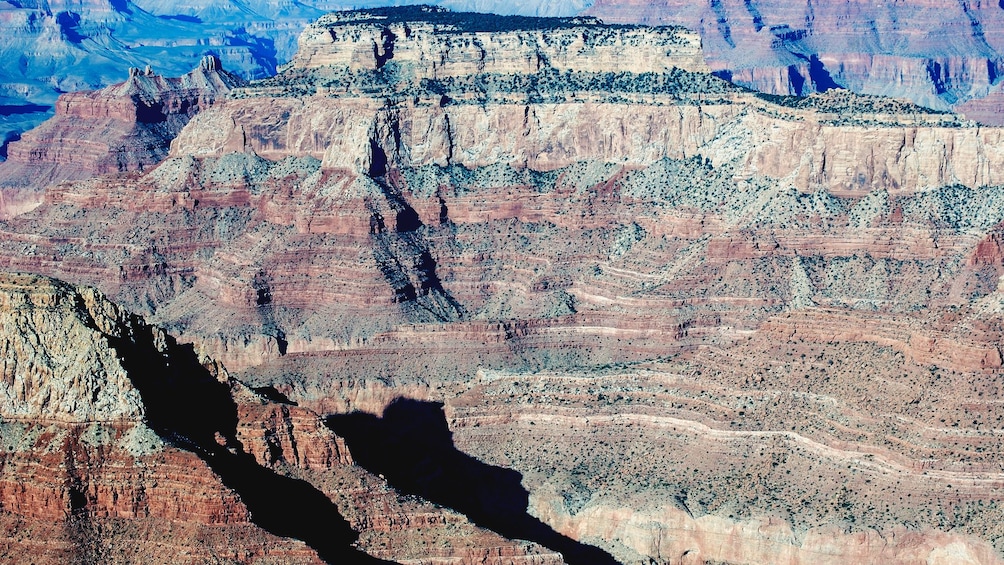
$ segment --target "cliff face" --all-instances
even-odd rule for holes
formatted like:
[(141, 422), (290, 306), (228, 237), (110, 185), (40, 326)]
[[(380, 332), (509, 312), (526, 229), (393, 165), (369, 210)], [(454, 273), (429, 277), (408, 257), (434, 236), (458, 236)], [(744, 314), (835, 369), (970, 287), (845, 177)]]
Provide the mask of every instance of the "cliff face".
[(705, 71), (699, 36), (677, 28), (613, 28), (600, 26), (591, 18), (542, 19), (536, 18), (508, 19), (479, 14), (458, 14), (430, 8), (415, 8), (415, 16), (424, 17), (425, 22), (400, 11), (373, 11), (361, 16), (330, 14), (311, 24), (300, 37), (298, 51), (289, 64), (294, 68), (342, 67), (351, 70), (377, 70), (389, 63), (403, 68), (413, 80), (471, 76), (484, 73), (533, 74), (545, 67), (564, 70), (597, 72), (614, 69), (637, 73), (662, 73), (675, 66), (690, 71)]
[[(387, 558), (408, 560), (420, 554), (429, 563), (521, 563), (543, 565), (562, 563), (559, 556), (527, 542), (512, 542), (472, 526), (462, 518), (418, 501), (403, 501), (376, 478), (355, 467), (345, 444), (313, 412), (278, 399), (273, 402), (229, 377), (222, 366), (208, 359), (196, 360), (190, 347), (178, 346), (170, 336), (107, 301), (99, 292), (36, 276), (4, 274), (0, 276), (0, 348), (6, 360), (0, 379), (0, 518), (4, 533), (0, 553), (7, 562), (22, 562), (28, 550), (34, 563), (97, 562), (198, 563), (221, 559), (236, 563), (378, 562), (349, 544), (355, 543)], [(445, 534), (467, 540), (450, 548), (434, 547)], [(408, 530), (422, 526), (425, 536)]]
[[(770, 105), (750, 95), (736, 95), (725, 100), (665, 107), (673, 99), (654, 95), (622, 112), (623, 103), (586, 100), (483, 106), (465, 104), (438, 107), (406, 101), (389, 108), (374, 100), (319, 97), (231, 101), (196, 118), (173, 144), (173, 155), (219, 156), (229, 151), (248, 151), (273, 160), (304, 154), (320, 159), (325, 168), (367, 172), (374, 166), (420, 167), (430, 165), (476, 168), (499, 163), (538, 170), (556, 170), (584, 161), (620, 162), (642, 168), (664, 159), (686, 159), (702, 155), (717, 165), (728, 165), (738, 179), (760, 175), (787, 179), (802, 192), (826, 189), (836, 194), (859, 195), (878, 190), (913, 192), (958, 183), (972, 188), (1001, 183), (1000, 128), (948, 127), (936, 115), (904, 116), (901, 120), (873, 112), (859, 114), (860, 118), (844, 120), (841, 114), (810, 109), (796, 110)], [(872, 100), (864, 99), (850, 102), (867, 111)], [(818, 100), (824, 107), (829, 97), (823, 94)], [(285, 119), (266, 119), (277, 114)]]
[[(927, 1), (882, 5), (865, 2), (779, 2), (768, 0), (745, 2), (729, 0), (699, 4), (669, 0), (598, 0), (585, 12), (609, 22), (682, 25), (701, 32), (709, 65), (717, 72), (751, 88), (777, 94), (805, 94), (839, 86), (860, 93), (902, 97), (932, 108), (948, 108), (967, 100), (985, 98), (999, 81), (1004, 42), (1001, 9), (990, 2)], [(992, 124), (1000, 124), (1000, 116), (983, 112), (976, 115)]]
[[(303, 34), (304, 52), (279, 76), (238, 88), (190, 121), (172, 144), (170, 157), (153, 170), (58, 185), (37, 208), (0, 224), (0, 267), (91, 283), (227, 366), (276, 403), (236, 401), (236, 425), (226, 430), (261, 467), (306, 480), (337, 505), (364, 550), (381, 558), (553, 562), (558, 551), (571, 563), (698, 562), (999, 562), (1002, 549), (1000, 411), (1002, 230), (1000, 132), (894, 100), (838, 92), (804, 98), (755, 95), (706, 74), (694, 57), (695, 36), (681, 30), (609, 27), (587, 20), (493, 20), (493, 37), (473, 17), (411, 9), (355, 12), (327, 18)], [(447, 510), (396, 495), (376, 475)], [(321, 427), (308, 410), (328, 416)]]
[[(643, 167), (664, 158), (681, 159), (702, 155), (717, 165), (729, 164), (738, 179), (759, 175), (788, 179), (802, 192), (824, 188), (838, 194), (859, 194), (873, 190), (916, 191), (957, 183), (972, 187), (999, 184), (999, 129), (962, 127), (956, 117), (885, 99), (835, 92), (806, 99), (757, 97), (706, 76), (697, 36), (677, 28), (606, 27), (581, 19), (557, 20), (553, 30), (505, 30), (485, 30), (483, 21), (433, 11), (429, 21), (414, 22), (369, 14), (327, 16), (306, 30), (301, 38), (301, 50), (283, 76), (237, 92), (237, 98), (199, 116), (173, 143), (172, 155), (217, 156), (230, 151), (251, 152), (271, 160), (307, 155), (322, 160), (322, 167), (365, 173), (378, 169), (458, 165), (473, 169), (499, 163), (538, 170), (554, 170), (582, 161), (620, 162)], [(618, 111), (628, 102), (631, 112)]]
[[(0, 423), (4, 445), (0, 478), (1, 521), (6, 533), (2, 551), (7, 560), (20, 561), (28, 551), (38, 563), (54, 563), (85, 560), (107, 562), (200, 562), (216, 554), (239, 560), (242, 555), (304, 563), (319, 562), (315, 553), (301, 542), (274, 537), (253, 524), (248, 509), (201, 457), (156, 433), (163, 421), (141, 392), (127, 366), (140, 362), (128, 349), (149, 347), (153, 353), (171, 357), (170, 345), (163, 333), (140, 323), (92, 289), (78, 289), (50, 279), (26, 275), (3, 275), (0, 281), (0, 347), (6, 360), (0, 383)], [(244, 539), (247, 545), (238, 549), (230, 545), (230, 539)], [(192, 388), (197, 394), (207, 383)], [(195, 421), (195, 415), (178, 415)]]

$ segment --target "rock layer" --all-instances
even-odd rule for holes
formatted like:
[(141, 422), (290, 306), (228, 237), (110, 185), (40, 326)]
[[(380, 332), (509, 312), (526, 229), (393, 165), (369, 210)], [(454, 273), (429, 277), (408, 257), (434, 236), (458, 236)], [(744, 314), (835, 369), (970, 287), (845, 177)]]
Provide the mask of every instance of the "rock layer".
[[(0, 347), (6, 358), (0, 391), (0, 525), (0, 556), (18, 563), (29, 550), (34, 563), (85, 562), (120, 563), (197, 563), (220, 559), (235, 563), (379, 562), (347, 544), (354, 542), (371, 553), (407, 563), (421, 557), (424, 563), (518, 563), (546, 565), (563, 563), (559, 555), (531, 543), (510, 541), (471, 525), (463, 517), (416, 500), (402, 500), (381, 481), (355, 466), (346, 446), (314, 413), (283, 400), (267, 401), (268, 390), (260, 394), (230, 378), (222, 366), (205, 358), (199, 365), (189, 348), (178, 346), (170, 336), (110, 303), (99, 292), (36, 276), (0, 274)], [(438, 539), (464, 539), (444, 549)], [(411, 528), (425, 529), (425, 535), (415, 535)]]
[[(894, 562), (999, 562), (997, 551), (970, 536), (1000, 539), (995, 525), (1000, 508), (1001, 462), (996, 458), (998, 410), (972, 399), (996, 397), (996, 386), (969, 375), (920, 368), (889, 348), (867, 344), (780, 340), (764, 334), (736, 347), (687, 352), (667, 362), (639, 366), (627, 372), (615, 368), (600, 375), (579, 372), (528, 376), (482, 370), (479, 383), (446, 404), (445, 410), (458, 447), (493, 464), (503, 463), (522, 472), (540, 516), (576, 538), (610, 540), (606, 548), (626, 561), (644, 558), (673, 562), (688, 554), (699, 560), (733, 562), (847, 563), (870, 562), (876, 554)], [(919, 518), (953, 534), (894, 526)]]
[(294, 68), (343, 67), (353, 71), (379, 69), (389, 64), (413, 71), (412, 80), (470, 76), (478, 74), (520, 74), (535, 73), (545, 67), (567, 70), (592, 72), (613, 69), (637, 73), (661, 73), (675, 67), (691, 71), (706, 71), (699, 36), (677, 28), (604, 27), (592, 18), (545, 19), (539, 18), (502, 17), (470, 13), (455, 13), (440, 9), (421, 7), (412, 9), (368, 10), (364, 12), (329, 14), (312, 23), (300, 37), (298, 51), (289, 64)]
[[(248, 562), (275, 559), (301, 563), (319, 563), (316, 553), (299, 541), (277, 538), (253, 524), (248, 509), (200, 457), (165, 440), (150, 427), (150, 416), (115, 343), (156, 342), (166, 356), (169, 347), (162, 332), (146, 327), (91, 289), (80, 290), (50, 279), (24, 275), (3, 275), (0, 285), (0, 313), (3, 319), (1, 342), (5, 356), (0, 423), (3, 430), (2, 473), (0, 477), (0, 522), (4, 523), (2, 551), (8, 560), (20, 560), (28, 551), (36, 562), (199, 562), (215, 556)], [(242, 539), (245, 547), (233, 547), (231, 539)]]
[[(197, 117), (174, 142), (172, 155), (219, 156), (231, 151), (251, 152), (271, 160), (306, 154), (321, 159), (323, 167), (368, 172), (374, 165), (408, 167), (457, 165), (473, 169), (500, 163), (517, 168), (551, 171), (584, 161), (617, 162), (633, 166), (648, 166), (664, 158), (680, 160), (702, 155), (717, 165), (730, 165), (737, 179), (762, 175), (785, 180), (804, 192), (825, 188), (837, 194), (863, 194), (876, 189), (916, 191), (958, 183), (972, 188), (1001, 183), (1000, 128), (950, 127), (934, 118), (905, 119), (870, 128), (865, 114), (859, 124), (834, 122), (834, 114), (809, 110), (785, 119), (775, 114), (786, 110), (765, 104), (754, 98), (664, 108), (668, 100), (630, 105), (631, 113), (621, 113), (624, 105), (600, 101), (578, 101), (544, 104), (478, 106), (462, 105), (439, 108), (405, 102), (388, 110), (377, 100), (311, 97), (304, 99), (278, 98), (264, 103), (256, 99), (230, 101)], [(287, 116), (276, 124), (265, 116)]]

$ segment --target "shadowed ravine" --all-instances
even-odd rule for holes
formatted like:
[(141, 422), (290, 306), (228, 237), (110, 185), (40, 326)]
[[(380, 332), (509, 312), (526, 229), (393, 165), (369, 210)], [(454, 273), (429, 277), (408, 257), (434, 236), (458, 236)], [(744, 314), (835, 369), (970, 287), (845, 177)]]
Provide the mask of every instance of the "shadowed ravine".
[(406, 399), (399, 399), (386, 408), (382, 418), (364, 413), (330, 416), (327, 421), (330, 428), (345, 439), (356, 461), (370, 472), (382, 474), (388, 482), (400, 491), (413, 494), (463, 513), (476, 524), (510, 538), (529, 540), (561, 553), (569, 565), (601, 565), (617, 563), (612, 556), (598, 548), (580, 543), (556, 532), (550, 527), (527, 513), (528, 493), (521, 485), (521, 474), (516, 471), (486, 464), (456, 449), (440, 404)]
[[(389, 209), (395, 213), (394, 231), (388, 230), (387, 221), (374, 206), (370, 204), (371, 220), (371, 236), (373, 243), (373, 256), (386, 281), (394, 290), (394, 301), (400, 304), (404, 314), (413, 321), (421, 323), (458, 321), (467, 317), (464, 308), (444, 287), (436, 271), (437, 265), (430, 250), (431, 246), (424, 236), (424, 226), (417, 212), (406, 200), (398, 187), (382, 176), (371, 178), (380, 187)], [(384, 154), (377, 146), (374, 150), (375, 159)], [(445, 220), (441, 211), (441, 221)]]
[(160, 352), (148, 341), (137, 342), (108, 336), (109, 343), (118, 353), (145, 405), (149, 425), (163, 438), (176, 446), (193, 452), (206, 462), (228, 487), (237, 492), (249, 510), (253, 522), (274, 535), (299, 539), (313, 548), (322, 559), (330, 563), (384, 563), (359, 551), (351, 545), (358, 537), (341, 515), (333, 502), (308, 482), (283, 476), (258, 464), (236, 439), (237, 410), (227, 386), (217, 381), (199, 362), (191, 346), (180, 345), (168, 336), (166, 355)]

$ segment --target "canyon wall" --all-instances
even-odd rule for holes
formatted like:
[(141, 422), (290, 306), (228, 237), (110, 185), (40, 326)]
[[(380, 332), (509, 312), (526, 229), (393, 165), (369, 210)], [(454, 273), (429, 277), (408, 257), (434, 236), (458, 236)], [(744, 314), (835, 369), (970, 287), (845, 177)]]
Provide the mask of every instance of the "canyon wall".
[[(382, 563), (363, 551), (400, 562), (559, 565), (561, 556), (532, 543), (508, 540), (476, 527), (461, 516), (417, 500), (404, 500), (376, 477), (355, 466), (347, 446), (314, 412), (294, 405), (273, 390), (258, 392), (231, 378), (223, 366), (207, 358), (196, 359), (190, 347), (179, 346), (172, 337), (108, 301), (97, 291), (34, 275), (4, 274), (0, 276), (0, 349), (7, 360), (0, 378), (0, 525), (0, 556), (19, 563), (30, 550), (33, 563), (96, 562), (198, 563), (222, 559), (235, 563)], [(439, 542), (443, 538), (457, 540), (446, 547)]]
[[(696, 37), (681, 30), (606, 27), (592, 20), (499, 20), (497, 39), (486, 39), (478, 21), (433, 10), (358, 11), (323, 20), (303, 35), (304, 52), (278, 76), (235, 89), (186, 124), (157, 168), (52, 186), (38, 207), (0, 223), (0, 267), (91, 284), (235, 372), (205, 369), (228, 383), (236, 421), (214, 444), (241, 448), (261, 469), (306, 481), (336, 506), (363, 551), (382, 559), (596, 563), (677, 562), (1000, 562), (1004, 539), (1001, 527), (1000, 369), (1002, 239), (1000, 131), (899, 101), (838, 91), (804, 98), (756, 95), (707, 74), (692, 55)], [(673, 66), (653, 67), (652, 49), (669, 51)]]
[[(139, 361), (123, 352), (144, 342), (155, 354), (157, 345), (166, 356), (170, 349), (162, 332), (144, 326), (91, 289), (80, 290), (60, 282), (35, 276), (5, 274), (0, 281), (0, 317), (3, 321), (0, 347), (5, 355), (0, 410), (3, 444), (0, 489), (0, 521), (5, 525), (1, 551), (9, 561), (19, 561), (29, 551), (34, 562), (49, 563), (84, 560), (108, 562), (199, 562), (219, 555), (232, 559), (280, 559), (298, 563), (320, 563), (316, 553), (299, 541), (279, 539), (253, 524), (247, 507), (196, 454), (180, 448), (157, 433), (158, 414), (149, 412), (127, 366)], [(243, 539), (243, 547), (233, 547), (231, 539)]]
[(324, 13), (299, 2), (282, 7), (270, 2), (242, 3), (242, 8), (224, 7), (215, 2), (190, 3), (184, 6), (172, 3), (90, 0), (69, 2), (7, 1), (0, 3), (0, 34), (6, 39), (0, 47), (0, 159), (6, 157), (7, 143), (48, 118), (59, 95), (86, 89), (99, 89), (122, 80), (131, 68), (144, 68), (150, 64), (168, 76), (179, 76), (197, 65), (202, 57), (212, 55), (221, 58), (229, 69), (244, 78), (259, 78), (270, 74), (295, 51), (295, 39), (307, 22)]
[(637, 73), (662, 73), (675, 66), (690, 71), (706, 71), (699, 36), (679, 28), (603, 28), (592, 18), (543, 19), (506, 19), (483, 14), (460, 14), (429, 8), (417, 10), (427, 21), (411, 21), (399, 15), (390, 20), (371, 10), (377, 17), (355, 17), (338, 13), (326, 15), (310, 25), (300, 37), (298, 51), (289, 64), (294, 68), (309, 69), (327, 66), (346, 67), (351, 70), (376, 70), (389, 63), (413, 70), (413, 79), (469, 76), (481, 73), (521, 74), (534, 73), (545, 67), (567, 70), (592, 71), (615, 69)]
[[(896, 192), (924, 190), (957, 183), (973, 188), (1000, 183), (1004, 154), (1000, 149), (1000, 128), (948, 127), (934, 118), (906, 118), (870, 127), (864, 117), (860, 123), (833, 123), (830, 113), (809, 110), (778, 116), (787, 110), (738, 96), (726, 103), (689, 104), (666, 108), (667, 99), (631, 105), (631, 113), (621, 113), (622, 104), (596, 101), (481, 106), (466, 104), (431, 109), (428, 104), (404, 102), (389, 109), (370, 99), (331, 98), (318, 96), (304, 99), (232, 100), (197, 117), (173, 144), (172, 155), (219, 156), (231, 151), (246, 151), (274, 161), (291, 155), (309, 155), (321, 160), (325, 168), (368, 172), (377, 158), (382, 166), (416, 167), (457, 165), (473, 169), (498, 163), (537, 170), (556, 170), (584, 161), (620, 162), (632, 166), (647, 166), (665, 158), (682, 160), (701, 155), (734, 171), (736, 180), (760, 175), (788, 179), (797, 189), (808, 192), (822, 188), (837, 194), (863, 194), (880, 189)], [(277, 115), (286, 117), (280, 120), (265, 118)]]
[[(681, 25), (700, 32), (709, 65), (721, 75), (754, 89), (777, 94), (804, 94), (838, 87), (861, 93), (906, 98), (924, 106), (946, 109), (970, 100), (980, 99), (998, 90), (1004, 42), (1004, 13), (997, 4), (986, 2), (921, 1), (891, 5), (862, 2), (789, 2), (728, 0), (697, 4), (672, 0), (598, 0), (584, 12), (609, 22)], [(972, 113), (973, 117), (991, 124), (1001, 124), (1000, 109)], [(969, 116), (970, 106), (961, 106)]]

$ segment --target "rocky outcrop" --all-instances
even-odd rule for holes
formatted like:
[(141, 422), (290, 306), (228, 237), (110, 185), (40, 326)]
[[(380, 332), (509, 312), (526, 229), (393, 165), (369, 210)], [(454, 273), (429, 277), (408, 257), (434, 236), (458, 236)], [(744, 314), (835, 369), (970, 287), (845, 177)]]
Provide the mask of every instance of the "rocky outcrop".
[[(121, 80), (130, 67), (144, 67), (151, 64), (167, 76), (178, 76), (190, 70), (204, 55), (219, 56), (229, 70), (246, 79), (263, 77), (274, 73), (277, 65), (286, 62), (295, 50), (296, 37), (307, 23), (324, 13), (306, 3), (246, 2), (238, 9), (209, 2), (196, 2), (183, 5), (155, 0), (129, 1), (88, 0), (76, 1), (27, 1), (3, 2), (0, 8), (0, 33), (6, 40), (0, 47), (0, 137), (4, 142), (38, 125), (50, 116), (52, 107), (60, 94), (84, 90), (100, 89)], [(9, 118), (11, 109), (19, 116), (13, 120)]]
[(148, 67), (144, 70), (131, 69), (127, 81), (96, 91), (67, 93), (57, 101), (55, 116), (40, 126), (24, 134), (19, 141), (9, 144), (7, 161), (0, 164), (0, 217), (13, 215), (23, 211), (40, 198), (39, 191), (47, 185), (67, 180), (75, 180), (112, 172), (139, 171), (152, 167), (166, 156), (171, 141), (197, 112), (206, 108), (231, 89), (244, 83), (241, 79), (223, 70), (217, 57), (208, 55), (195, 70), (179, 78), (167, 78), (157, 75)]
[(697, 38), (677, 28), (614, 28), (583, 19), (559, 20), (548, 29), (507, 30), (521, 20), (493, 22), (506, 33), (485, 33), (485, 22), (469, 16), (414, 10), (425, 19), (413, 23), (397, 12), (365, 11), (324, 18), (303, 33), (301, 52), (281, 76), (244, 90), (196, 118), (172, 143), (172, 155), (218, 156), (231, 152), (249, 152), (270, 160), (308, 155), (321, 160), (323, 168), (379, 175), (393, 168), (459, 165), (470, 169), (498, 164), (548, 171), (587, 161), (620, 162), (643, 167), (664, 158), (677, 159), (705, 156), (718, 165), (729, 165), (738, 180), (760, 175), (789, 180), (803, 192), (824, 188), (836, 194), (860, 194), (878, 189), (900, 192), (958, 184), (975, 187), (1000, 183), (999, 129), (961, 124), (957, 117), (886, 99), (836, 92), (802, 99), (758, 97), (700, 73)]
[[(90, 326), (100, 323), (113, 332), (122, 314), (99, 300), (100, 296), (90, 288), (81, 295), (54, 281), (25, 276), (4, 278), (0, 283), (0, 312), (6, 329), (2, 346), (6, 363), (1, 377), (6, 384), (0, 404), (0, 415), (7, 418), (37, 418), (62, 422), (127, 421), (141, 420), (144, 414), (140, 396), (103, 336)], [(66, 315), (78, 308), (89, 314), (90, 318), (81, 319)], [(62, 352), (60, 358), (52, 360), (49, 352)], [(92, 322), (95, 313), (99, 314), (99, 322)]]
[[(624, 372), (613, 369), (596, 378), (580, 373), (539, 373), (531, 376), (481, 370), (469, 391), (448, 402), (445, 410), (457, 447), (491, 464), (504, 463), (522, 473), (535, 514), (568, 536), (597, 543), (625, 562), (638, 562), (867, 563), (879, 556), (896, 563), (1001, 563), (999, 553), (977, 537), (1000, 538), (995, 518), (985, 522), (968, 514), (982, 502), (1000, 514), (998, 489), (1004, 476), (997, 456), (983, 457), (999, 443), (990, 429), (952, 423), (934, 429), (919, 422), (932, 409), (943, 419), (964, 418), (976, 389), (960, 378), (913, 369), (898, 355), (874, 346), (775, 340), (765, 335), (732, 350), (712, 349)], [(889, 525), (931, 513), (959, 525), (951, 533)], [(909, 400), (897, 389), (919, 378), (935, 389)], [(866, 365), (868, 377), (862, 378), (859, 366)]]
[(636, 73), (662, 73), (675, 66), (690, 71), (706, 71), (698, 36), (679, 28), (608, 27), (591, 18), (548, 19), (492, 16), (474, 13), (458, 13), (427, 7), (328, 14), (310, 25), (300, 37), (298, 52), (289, 65), (297, 69), (315, 69), (321, 67), (342, 67), (352, 71), (377, 70), (389, 64), (401, 68), (412, 80), (469, 77), (480, 74), (533, 74), (546, 67), (562, 70), (593, 72), (612, 69)]
[[(265, 102), (255, 99), (229, 101), (197, 117), (173, 142), (173, 155), (218, 156), (231, 151), (248, 151), (272, 160), (307, 154), (322, 160), (322, 167), (367, 172), (379, 161), (381, 167), (461, 166), (473, 169), (498, 163), (537, 170), (556, 170), (583, 161), (622, 162), (636, 166), (648, 166), (664, 158), (685, 159), (700, 155), (733, 169), (737, 180), (757, 175), (791, 179), (792, 184), (805, 192), (823, 188), (837, 194), (863, 194), (879, 188), (896, 192), (928, 189), (956, 183), (974, 187), (1001, 183), (1003, 154), (998, 149), (1002, 130), (997, 128), (949, 127), (928, 116), (898, 118), (878, 115), (882, 127), (870, 127), (866, 113), (848, 123), (835, 122), (833, 113), (813, 110), (795, 111), (786, 119), (787, 110), (748, 96), (719, 104), (681, 105), (667, 111), (664, 105), (670, 100), (630, 105), (631, 113), (621, 113), (621, 104), (598, 101), (479, 106), (471, 104), (437, 108), (405, 102), (389, 110), (378, 100), (311, 97), (304, 99), (278, 98)], [(277, 122), (265, 116), (287, 116)]]
[[(420, 556), (424, 563), (516, 563), (554, 565), (562, 563), (560, 556), (532, 543), (513, 542), (471, 525), (465, 518), (416, 500), (403, 501), (376, 478), (355, 467), (345, 444), (312, 412), (289, 402), (271, 388), (256, 392), (229, 377), (224, 367), (208, 359), (196, 360), (190, 347), (178, 346), (171, 337), (107, 301), (99, 292), (32, 275), (0, 275), (0, 348), (6, 360), (0, 379), (0, 521), (4, 531), (0, 553), (10, 562), (20, 562), (30, 549), (33, 562), (174, 563), (223, 559), (237, 563), (375, 562), (350, 543), (387, 558), (413, 563)], [(460, 536), (468, 541), (446, 549), (436, 546), (440, 538)]]
[[(255, 525), (245, 504), (197, 453), (178, 447), (199, 439), (172, 440), (167, 436), (163, 414), (149, 406), (136, 382), (135, 364), (141, 362), (128, 349), (148, 347), (156, 354), (171, 356), (171, 346), (162, 331), (145, 326), (91, 289), (78, 290), (59, 281), (26, 275), (3, 275), (0, 281), (0, 316), (3, 320), (0, 346), (6, 360), (0, 383), (0, 423), (4, 445), (0, 478), (0, 520), (4, 525), (3, 555), (16, 562), (29, 550), (35, 562), (99, 561), (121, 563), (139, 561), (157, 562), (198, 561), (219, 555), (246, 562), (273, 557), (299, 563), (319, 563), (316, 553), (300, 541), (279, 539)], [(231, 546), (231, 539), (247, 540), (242, 549)], [(196, 420), (200, 417), (185, 413), (176, 417)]]

